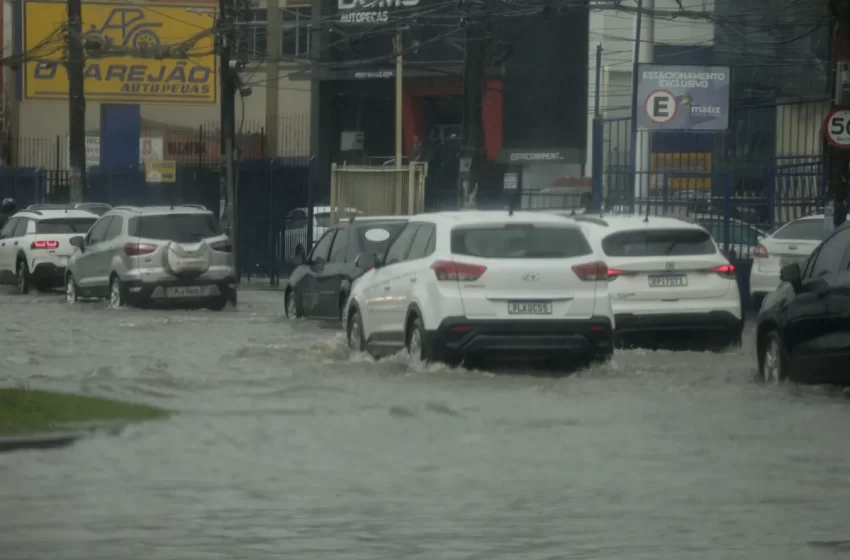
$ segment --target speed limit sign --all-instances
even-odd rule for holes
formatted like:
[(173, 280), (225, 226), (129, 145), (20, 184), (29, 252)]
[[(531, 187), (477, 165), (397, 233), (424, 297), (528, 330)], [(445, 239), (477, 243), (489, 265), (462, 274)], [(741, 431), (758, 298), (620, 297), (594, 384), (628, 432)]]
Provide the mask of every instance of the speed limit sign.
[(850, 110), (842, 110), (836, 109), (831, 111), (825, 119), (824, 128), (826, 137), (831, 145), (841, 148), (850, 148)]

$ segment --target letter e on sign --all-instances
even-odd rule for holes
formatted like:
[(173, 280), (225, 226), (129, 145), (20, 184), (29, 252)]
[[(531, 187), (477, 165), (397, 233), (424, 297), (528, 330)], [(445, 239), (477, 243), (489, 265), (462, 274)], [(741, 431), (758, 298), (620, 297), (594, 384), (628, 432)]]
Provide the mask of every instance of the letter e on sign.
[(829, 143), (838, 148), (850, 148), (850, 110), (833, 110), (827, 116), (824, 123), (824, 132)]
[(677, 112), (677, 105), (675, 97), (672, 93), (666, 90), (655, 90), (648, 95), (644, 104), (644, 109), (650, 120), (657, 124), (663, 124), (672, 121)]

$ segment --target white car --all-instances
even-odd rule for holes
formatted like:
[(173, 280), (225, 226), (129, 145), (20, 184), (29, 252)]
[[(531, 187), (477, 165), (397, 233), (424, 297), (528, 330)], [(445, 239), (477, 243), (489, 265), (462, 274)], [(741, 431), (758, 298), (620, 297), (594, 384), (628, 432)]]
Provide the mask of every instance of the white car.
[(695, 223), (675, 217), (606, 215), (602, 216), (580, 216), (572, 219), (587, 229), (589, 239), (608, 266), (609, 287), (619, 341), (627, 343), (631, 340), (647, 339), (653, 341), (684, 336), (686, 342), (718, 348), (741, 344), (743, 325), (742, 305), (734, 267), (724, 256), (706, 229)]
[(474, 358), (499, 356), (606, 361), (613, 352), (613, 318), (608, 290), (608, 269), (593, 250), (578, 224), (556, 216), (533, 212), (463, 211), (415, 215), (381, 257), (365, 254), (358, 256), (357, 265), (368, 270), (353, 286), (343, 317), (349, 345), (354, 350), (365, 350), (378, 358), (406, 348), (414, 359), (455, 364)]
[(95, 214), (87, 211), (68, 208), (63, 209), (23, 210), (11, 217), (0, 232), (0, 283), (17, 285), (19, 293), (26, 294), (33, 287), (40, 291), (48, 291), (64, 286), (64, 276), (69, 258), (76, 249), (69, 241), (75, 236), (84, 235), (99, 217)]
[[(313, 248), (308, 246), (308, 208), (297, 208), (286, 214), (284, 221), (284, 228), (281, 248), (282, 252), (281, 256), (284, 262), (291, 262), (295, 256), (300, 255), (303, 259)], [(313, 235), (312, 240), (314, 245), (329, 228), (333, 226), (331, 216), (332, 210), (331, 206), (315, 206), (313, 210)], [(345, 208), (337, 213), (337, 219), (343, 219), (355, 215), (364, 215), (361, 211), (354, 208)]]
[(754, 260), (750, 275), (750, 287), (751, 301), (760, 303), (766, 295), (775, 290), (780, 284), (780, 268), (792, 263), (798, 263), (803, 267), (805, 262), (814, 250), (827, 236), (823, 214), (800, 218), (789, 222), (762, 240), (753, 253)]

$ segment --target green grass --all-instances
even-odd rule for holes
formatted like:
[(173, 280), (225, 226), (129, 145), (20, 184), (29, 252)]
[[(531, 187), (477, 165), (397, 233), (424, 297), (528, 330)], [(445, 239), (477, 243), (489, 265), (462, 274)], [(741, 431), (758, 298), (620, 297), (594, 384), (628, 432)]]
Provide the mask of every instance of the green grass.
[(12, 388), (0, 390), (0, 435), (39, 433), (90, 426), (142, 421), (164, 417), (168, 415), (167, 411), (153, 407), (93, 397), (45, 391)]

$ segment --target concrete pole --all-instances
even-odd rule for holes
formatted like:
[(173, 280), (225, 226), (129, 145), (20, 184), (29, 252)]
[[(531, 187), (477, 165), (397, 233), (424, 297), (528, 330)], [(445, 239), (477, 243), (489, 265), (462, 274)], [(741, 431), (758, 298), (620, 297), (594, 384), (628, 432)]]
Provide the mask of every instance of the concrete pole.
[(395, 155), (396, 169), (402, 169), (403, 146), (402, 137), (403, 127), (402, 123), (403, 71), (403, 53), (402, 32), (400, 28), (397, 31), (394, 44), (395, 46), (395, 59), (396, 63), (395, 72)]
[(279, 133), (280, 127), (279, 114), (279, 61), (281, 57), (282, 41), (282, 28), (281, 7), (286, 7), (288, 0), (267, 0), (267, 50), (266, 73), (266, 86), (265, 90), (266, 102), (265, 120), (267, 148), (265, 156), (274, 158), (279, 156)]

